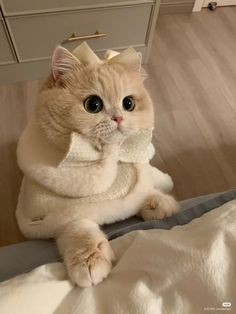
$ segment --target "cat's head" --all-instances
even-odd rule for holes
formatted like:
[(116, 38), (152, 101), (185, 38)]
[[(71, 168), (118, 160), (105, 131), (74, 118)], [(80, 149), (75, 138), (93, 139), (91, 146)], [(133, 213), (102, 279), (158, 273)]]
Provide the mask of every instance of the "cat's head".
[(92, 141), (97, 142), (101, 144), (134, 134), (141, 130), (149, 129), (153, 127), (153, 108), (151, 99), (143, 84), (143, 78), (140, 72), (140, 67), (136, 67), (117, 63), (107, 64), (108, 63), (83, 64), (72, 54), (64, 48), (59, 46), (55, 51), (52, 60), (52, 74), (44, 85), (41, 91), (38, 104), (36, 108), (36, 121), (47, 137), (49, 141), (61, 147), (66, 145), (69, 141), (70, 135), (72, 131), (78, 132)]

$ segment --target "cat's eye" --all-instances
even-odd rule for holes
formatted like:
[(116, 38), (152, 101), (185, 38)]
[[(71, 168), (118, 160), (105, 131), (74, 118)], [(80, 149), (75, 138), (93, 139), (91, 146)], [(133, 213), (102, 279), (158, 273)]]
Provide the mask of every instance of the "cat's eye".
[(134, 97), (128, 96), (124, 98), (122, 103), (124, 110), (129, 111), (133, 111), (135, 107), (135, 102), (133, 98)]
[(101, 111), (103, 107), (103, 103), (102, 99), (99, 96), (93, 95), (85, 99), (84, 103), (84, 107), (87, 112), (92, 113), (97, 113)]

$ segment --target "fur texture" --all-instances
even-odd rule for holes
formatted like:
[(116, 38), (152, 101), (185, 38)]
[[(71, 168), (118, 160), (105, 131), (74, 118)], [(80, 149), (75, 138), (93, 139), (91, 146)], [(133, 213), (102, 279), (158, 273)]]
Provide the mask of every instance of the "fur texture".
[[(150, 97), (144, 87), (141, 78), (135, 73), (129, 72), (119, 65), (112, 65), (81, 66), (69, 73), (62, 82), (58, 83), (52, 88), (43, 88), (39, 98), (39, 102), (36, 110), (38, 124), (42, 129), (50, 141), (63, 148), (68, 142), (70, 134), (72, 130), (82, 134), (98, 145), (109, 143), (115, 144), (115, 141), (120, 139), (118, 135), (113, 133), (117, 126), (115, 121), (110, 118), (117, 115), (123, 115), (123, 122), (120, 128), (120, 132), (124, 135), (130, 135), (142, 129), (150, 129), (153, 125), (153, 109)], [(104, 102), (105, 110), (97, 115), (90, 114), (84, 110), (83, 105), (84, 99), (91, 95), (99, 95)], [(121, 102), (125, 95), (133, 95), (137, 109), (132, 112), (123, 112), (121, 108)]]
[[(97, 225), (111, 223), (139, 213), (145, 219), (161, 219), (177, 211), (178, 206), (175, 200), (164, 192), (170, 192), (173, 185), (170, 177), (149, 164), (150, 155), (145, 162), (140, 162), (139, 154), (147, 153), (148, 147), (136, 144), (128, 145), (129, 140), (153, 128), (153, 107), (151, 99), (143, 84), (143, 79), (138, 70), (121, 64), (82, 64), (64, 48), (58, 48), (54, 54), (52, 68), (52, 74), (42, 88), (34, 116), (20, 140), (18, 147), (18, 162), (25, 175), (17, 210), (17, 217), (20, 229), (25, 236), (32, 238), (55, 238), (72, 281), (83, 287), (98, 283), (110, 273), (114, 256), (106, 237)], [(72, 135), (77, 133), (80, 139), (78, 146), (86, 145), (94, 152), (95, 159), (90, 158), (70, 165), (61, 163), (70, 148)], [(103, 103), (103, 109), (97, 113), (92, 113), (85, 110), (85, 100), (92, 95), (99, 96)], [(134, 111), (126, 111), (122, 105), (123, 99), (127, 96), (131, 97), (135, 105)], [(129, 177), (132, 172), (132, 180), (118, 186), (119, 177)], [(117, 195), (111, 198), (110, 195), (118, 185)], [(130, 157), (130, 148), (137, 152)], [(71, 160), (78, 155), (73, 151)], [(127, 184), (125, 192), (120, 191)], [(121, 121), (117, 123), (117, 116)]]

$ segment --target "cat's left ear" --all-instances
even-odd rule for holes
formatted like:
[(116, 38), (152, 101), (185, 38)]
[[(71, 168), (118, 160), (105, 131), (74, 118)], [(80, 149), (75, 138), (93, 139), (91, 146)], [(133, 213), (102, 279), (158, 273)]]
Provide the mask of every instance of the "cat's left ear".
[(57, 80), (70, 71), (76, 66), (80, 64), (80, 61), (72, 54), (65, 48), (61, 46), (57, 46), (55, 50), (54, 51), (52, 58), (52, 74), (54, 79)]

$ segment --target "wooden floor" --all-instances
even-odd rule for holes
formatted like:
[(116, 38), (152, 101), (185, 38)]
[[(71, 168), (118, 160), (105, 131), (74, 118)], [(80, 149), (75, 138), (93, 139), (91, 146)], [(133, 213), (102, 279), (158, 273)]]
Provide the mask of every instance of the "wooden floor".
[[(158, 18), (158, 23), (150, 58), (150, 62), (146, 68), (149, 74), (147, 85), (152, 94), (156, 111), (156, 128), (154, 136), (154, 142), (157, 148), (157, 155), (153, 161), (155, 165), (171, 174), (175, 183), (175, 194), (179, 200), (203, 194), (225, 190), (236, 185), (236, 39), (236, 7), (219, 8), (215, 11), (204, 10), (200, 13), (192, 14), (163, 15)], [(21, 174), (16, 164), (15, 150), (17, 140), (34, 105), (38, 89), (38, 81), (0, 86), (0, 205), (0, 245), (4, 245), (19, 242), (23, 240), (17, 229), (14, 215), (21, 178)]]
[(224, 7), (212, 12), (207, 9), (199, 13), (188, 15), (166, 15), (158, 17), (158, 23), (148, 69), (150, 76), (148, 84), (151, 90), (156, 110), (156, 125), (155, 140), (158, 156), (153, 163), (171, 174), (175, 183), (175, 192), (178, 199), (182, 199), (202, 194), (225, 190), (236, 185), (236, 35), (236, 7)]

